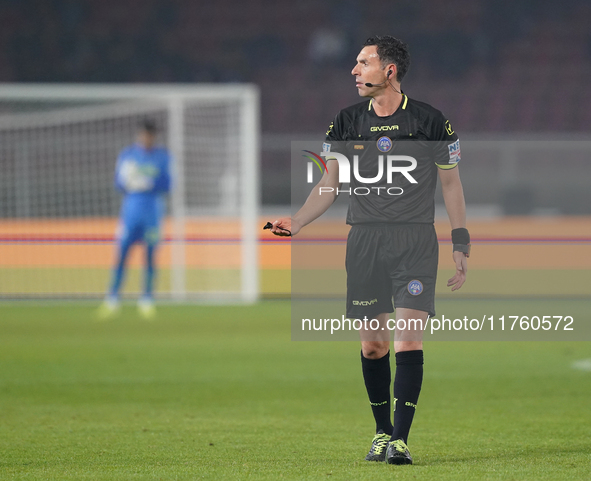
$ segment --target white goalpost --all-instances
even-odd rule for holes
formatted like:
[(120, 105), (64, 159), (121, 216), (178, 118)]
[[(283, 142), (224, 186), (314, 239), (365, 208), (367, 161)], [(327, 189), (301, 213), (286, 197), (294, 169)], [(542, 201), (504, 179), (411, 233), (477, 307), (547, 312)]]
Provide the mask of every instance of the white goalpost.
[[(254, 85), (186, 84), (148, 85), (34, 84), (0, 85), (0, 298), (101, 298), (106, 291), (115, 250), (114, 237), (121, 198), (113, 184), (115, 162), (119, 151), (134, 141), (138, 123), (147, 118), (154, 120), (160, 128), (158, 141), (166, 145), (172, 154), (173, 187), (158, 256), (157, 297), (180, 300), (233, 301), (254, 302), (259, 296), (258, 258), (259, 164), (259, 92)], [(129, 261), (124, 296), (137, 296), (142, 265), (141, 249), (136, 248)]]

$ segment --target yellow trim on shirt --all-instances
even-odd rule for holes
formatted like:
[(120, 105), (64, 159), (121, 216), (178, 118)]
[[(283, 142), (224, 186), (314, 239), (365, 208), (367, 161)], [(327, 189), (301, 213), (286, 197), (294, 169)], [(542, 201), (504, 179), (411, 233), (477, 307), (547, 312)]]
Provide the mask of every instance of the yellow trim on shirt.
[(444, 170), (448, 170), (452, 169), (458, 165), (457, 163), (453, 164), (442, 164), (444, 165), (438, 164), (436, 163), (435, 165), (439, 168)]
[[(402, 108), (403, 110), (406, 109), (407, 104), (408, 100), (408, 97), (404, 94), (402, 94), (404, 98), (404, 104), (403, 102)], [(373, 98), (371, 98), (369, 103), (368, 106), (368, 111), (371, 111), (372, 106)]]

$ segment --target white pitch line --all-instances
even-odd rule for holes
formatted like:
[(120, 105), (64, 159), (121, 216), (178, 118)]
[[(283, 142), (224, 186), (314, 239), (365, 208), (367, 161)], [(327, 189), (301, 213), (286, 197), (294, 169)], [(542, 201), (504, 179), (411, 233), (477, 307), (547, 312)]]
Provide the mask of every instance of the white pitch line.
[(572, 363), (571, 367), (576, 370), (591, 372), (591, 358), (589, 359), (584, 359), (576, 361)]

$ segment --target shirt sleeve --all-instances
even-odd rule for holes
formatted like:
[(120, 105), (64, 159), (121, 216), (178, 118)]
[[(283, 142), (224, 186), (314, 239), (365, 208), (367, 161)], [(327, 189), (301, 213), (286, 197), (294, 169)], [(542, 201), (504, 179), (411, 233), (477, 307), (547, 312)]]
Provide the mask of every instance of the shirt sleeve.
[(432, 123), (432, 138), (435, 142), (434, 147), (434, 161), (438, 168), (446, 170), (454, 168), (458, 164), (461, 159), (460, 145), (460, 141), (449, 120), (446, 119), (443, 114), (439, 113), (434, 119)]
[(126, 190), (124, 186), (120, 177), (120, 170), (124, 160), (126, 156), (127, 149), (123, 149), (119, 154), (116, 163), (114, 180), (114, 184), (116, 189), (121, 192), (126, 193)]
[(154, 189), (155, 192), (164, 193), (169, 193), (171, 185), (170, 164), (170, 155), (167, 149), (163, 149), (162, 159), (162, 163), (160, 171), (158, 176), (155, 182)]
[(326, 133), (325, 141), (322, 148), (323, 152), (337, 152), (344, 153), (344, 142), (346, 139), (342, 112), (339, 112), (330, 124)]

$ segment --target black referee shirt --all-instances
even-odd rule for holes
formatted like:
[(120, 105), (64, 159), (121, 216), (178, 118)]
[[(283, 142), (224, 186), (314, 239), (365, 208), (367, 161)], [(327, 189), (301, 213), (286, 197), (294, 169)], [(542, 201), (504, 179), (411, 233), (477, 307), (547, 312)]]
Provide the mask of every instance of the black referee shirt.
[[(404, 93), (401, 104), (391, 116), (377, 117), (370, 100), (351, 106), (339, 112), (329, 127), (323, 150), (342, 153), (350, 160), (350, 187), (343, 186), (340, 195), (351, 195), (346, 224), (381, 223), (404, 224), (414, 223), (429, 224), (434, 223), (434, 198), (438, 168), (447, 169), (455, 167), (460, 159), (459, 141), (449, 122), (440, 111), (425, 103), (410, 99)], [(407, 156), (406, 160), (402, 158), (393, 156)]]

